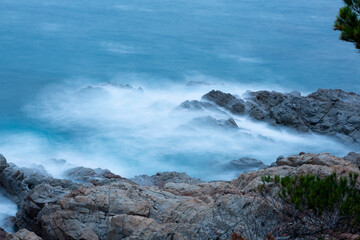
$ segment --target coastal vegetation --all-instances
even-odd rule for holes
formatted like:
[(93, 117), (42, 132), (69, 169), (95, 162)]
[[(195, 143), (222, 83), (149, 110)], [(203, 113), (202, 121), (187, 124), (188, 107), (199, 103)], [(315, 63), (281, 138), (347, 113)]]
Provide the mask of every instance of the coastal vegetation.
[[(286, 229), (286, 234), (294, 238), (296, 237), (313, 236), (317, 234), (328, 234), (334, 232), (356, 232), (359, 230), (360, 216), (360, 192), (357, 185), (358, 174), (349, 172), (348, 177), (338, 177), (336, 173), (330, 175), (323, 178), (312, 174), (288, 176), (281, 177), (277, 175), (273, 177), (269, 176), (262, 176), (262, 184), (258, 185), (258, 190), (263, 194), (264, 198), (276, 208), (281, 214), (287, 226), (281, 229)], [(277, 196), (272, 195), (270, 189), (277, 189)]]

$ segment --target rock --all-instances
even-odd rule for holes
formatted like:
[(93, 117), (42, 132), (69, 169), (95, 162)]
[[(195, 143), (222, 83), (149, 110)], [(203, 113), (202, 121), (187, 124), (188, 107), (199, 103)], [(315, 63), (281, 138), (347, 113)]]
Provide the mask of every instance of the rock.
[(275, 162), (274, 162), (270, 164), (270, 167), (277, 167), (279, 165)]
[(348, 161), (356, 165), (360, 168), (360, 154), (358, 153), (353, 152), (349, 152), (347, 156), (343, 157), (343, 159)]
[(212, 91), (206, 94), (202, 97), (202, 99), (207, 100), (213, 102), (219, 106), (231, 111), (231, 112), (239, 114), (244, 113), (245, 109), (245, 103), (243, 100), (239, 99), (234, 96), (233, 95), (224, 93), (220, 91), (216, 91), (212, 90)]
[(301, 153), (298, 155), (293, 155), (286, 158), (282, 158), (277, 160), (276, 162), (278, 166), (282, 166), (285, 165), (289, 166), (294, 167), (300, 166), (305, 164), (329, 166), (330, 167), (336, 165), (346, 165), (347, 161), (345, 160), (327, 153), (314, 154), (310, 153), (309, 154)]
[[(14, 192), (23, 182), (28, 176), (21, 169), (0, 159), (0, 166), (4, 166), (1, 176), (7, 171), (18, 174), (6, 174), (5, 179), (9, 183), (6, 189), (9, 194), (18, 195), (20, 209), (16, 217), (16, 224), (19, 229), (26, 228), (44, 239), (60, 240), (77, 239), (89, 240), (140, 239), (229, 239), (232, 233), (245, 233), (249, 236), (259, 239), (283, 225), (281, 214), (278, 210), (279, 202), (272, 203), (267, 200), (259, 193), (254, 191), (262, 182), (260, 177), (268, 175), (292, 176), (302, 174), (313, 174), (324, 177), (336, 172), (338, 176), (346, 176), (351, 172), (360, 173), (359, 167), (342, 158), (336, 157), (326, 153), (317, 154), (307, 153), (279, 158), (277, 162), (278, 166), (241, 174), (238, 178), (231, 181), (222, 181), (204, 182), (199, 179), (189, 177), (186, 173), (169, 172), (161, 173), (151, 176), (137, 176), (132, 181), (117, 177), (91, 184), (70, 184), (47, 177), (41, 184), (36, 184), (30, 189), (26, 188), (26, 192)], [(98, 169), (77, 168), (71, 171), (74, 175), (85, 179), (102, 176), (109, 171)], [(12, 235), (13, 239), (33, 239), (38, 240), (37, 236), (25, 231)], [(253, 164), (262, 164), (256, 160), (247, 158), (236, 162), (239, 166)], [(269, 196), (277, 196), (277, 188), (272, 188), (269, 192)], [(29, 235), (36, 238), (22, 238)], [(356, 185), (360, 187), (359, 179)]]
[(94, 169), (82, 167), (77, 167), (67, 170), (66, 173), (65, 173), (67, 177), (75, 181), (83, 183), (89, 183), (102, 181), (110, 179), (121, 179), (121, 176), (114, 174), (110, 171), (106, 169), (102, 169), (100, 168)]
[[(306, 154), (289, 156), (289, 157), (278, 159), (277, 162), (278, 166), (265, 169), (261, 169), (257, 171), (241, 174), (238, 179), (232, 180), (232, 183), (246, 192), (255, 189), (258, 185), (262, 183), (261, 176), (266, 176), (268, 175), (274, 177), (275, 175), (284, 176), (302, 175), (311, 174), (316, 175), (320, 177), (324, 177), (336, 172), (338, 177), (348, 177), (349, 172), (360, 174), (360, 169), (355, 165), (350, 162), (345, 160), (341, 158), (336, 157), (328, 153), (324, 153), (316, 154), (308, 153)], [(358, 182), (358, 183), (360, 187), (360, 182)]]
[(14, 234), (6, 233), (1, 227), (0, 230), (0, 239), (3, 240), (43, 240), (34, 233), (26, 229), (22, 229), (17, 232)]
[(234, 170), (243, 171), (252, 169), (256, 169), (265, 168), (266, 166), (262, 161), (252, 158), (244, 157), (242, 157), (236, 160), (233, 160), (223, 166), (227, 169), (232, 170)]
[(208, 102), (205, 102), (194, 100), (190, 101), (186, 101), (180, 104), (177, 108), (178, 109), (183, 109), (193, 111), (203, 111), (208, 110), (218, 112), (224, 112), (217, 107), (213, 104)]
[(0, 239), (5, 239), (7, 235), (6, 231), (2, 228), (0, 226)]
[(108, 86), (117, 88), (122, 89), (129, 90), (133, 90), (138, 91), (142, 93), (143, 91), (144, 90), (140, 87), (136, 88), (129, 84), (122, 84), (114, 82), (108, 82), (102, 85), (103, 86)]
[(36, 235), (36, 234), (25, 229), (23, 229), (19, 230), (19, 231), (15, 233), (15, 237), (16, 237), (20, 240), (42, 240), (41, 238)]
[(231, 118), (227, 119), (219, 119), (219, 120), (209, 116), (205, 117), (201, 117), (195, 118), (188, 123), (188, 125), (198, 127), (205, 127), (216, 128), (233, 129), (237, 129), (239, 128), (235, 121)]
[(143, 93), (143, 89), (140, 87), (136, 88), (129, 84), (122, 84), (114, 82), (108, 82), (106, 83), (98, 86), (94, 86), (90, 85), (79, 90), (79, 93), (85, 96), (87, 96), (87, 94), (106, 94), (106, 88), (115, 88), (123, 90), (128, 90), (134, 92)]
[(129, 179), (132, 181), (142, 186), (156, 186), (161, 187), (170, 182), (177, 183), (183, 183), (194, 184), (199, 183), (202, 181), (201, 180), (197, 178), (193, 178), (189, 176), (185, 173), (171, 172), (161, 172), (163, 173), (158, 173), (155, 175), (150, 176), (146, 175), (142, 175)]

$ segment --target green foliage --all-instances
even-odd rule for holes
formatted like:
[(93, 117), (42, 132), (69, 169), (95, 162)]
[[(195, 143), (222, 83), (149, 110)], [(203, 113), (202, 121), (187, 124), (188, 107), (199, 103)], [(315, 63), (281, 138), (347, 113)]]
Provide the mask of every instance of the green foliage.
[(322, 179), (317, 176), (311, 175), (289, 176), (282, 177), (276, 176), (273, 179), (269, 176), (263, 177), (263, 183), (268, 182), (273, 182), (280, 187), (280, 191), (278, 192), (278, 196), (285, 201), (293, 205), (298, 210), (312, 210), (315, 214), (320, 215), (324, 212), (340, 211), (340, 215), (347, 219), (348, 222), (355, 224), (360, 223), (360, 191), (356, 187), (357, 174), (350, 173), (348, 178), (344, 177), (338, 178), (335, 173)]
[(360, 49), (360, 0), (344, 0), (345, 6), (339, 10), (339, 13), (336, 19), (334, 26), (334, 30), (337, 30), (341, 32), (340, 39), (346, 41), (351, 42), (355, 44), (356, 48)]

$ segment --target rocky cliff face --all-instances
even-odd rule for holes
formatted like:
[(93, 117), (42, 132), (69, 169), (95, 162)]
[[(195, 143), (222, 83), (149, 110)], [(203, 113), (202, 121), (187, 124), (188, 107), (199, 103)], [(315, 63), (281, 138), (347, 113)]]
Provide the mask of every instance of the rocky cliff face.
[(313, 132), (333, 136), (344, 142), (360, 145), (360, 95), (350, 92), (345, 92), (341, 90), (331, 90), (319, 89), (319, 90), (307, 96), (301, 96), (299, 92), (283, 93), (266, 91), (248, 92), (241, 98), (232, 94), (214, 90), (206, 94), (202, 97), (202, 101), (187, 101), (178, 106), (182, 108), (195, 111), (204, 110), (230, 112), (233, 114), (246, 115), (256, 120), (268, 122), (272, 124), (287, 126), (302, 132)]
[[(68, 180), (55, 179), (34, 173), (29, 175), (29, 169), (21, 169), (7, 162), (5, 158), (1, 155), (0, 168), (0, 184), (19, 206), (19, 211), (16, 217), (16, 227), (22, 230), (14, 235), (0, 232), (7, 239), (57, 239), (61, 240), (76, 239), (92, 240), (101, 239), (229, 239), (233, 233), (240, 233), (244, 235), (262, 237), (282, 225), (280, 213), (277, 209), (254, 190), (261, 182), (261, 177), (267, 175), (273, 176), (278, 175), (282, 176), (311, 173), (324, 177), (336, 172), (340, 176), (346, 176), (349, 172), (360, 173), (356, 154), (352, 153), (344, 158), (336, 157), (326, 153), (318, 154), (302, 154), (278, 159), (274, 167), (267, 168), (252, 172), (241, 174), (238, 178), (231, 181), (204, 182), (190, 177), (183, 173), (160, 173), (154, 176), (140, 176), (131, 180), (122, 178), (108, 171), (98, 169), (94, 170), (81, 168), (76, 168), (67, 173), (74, 179), (80, 179), (83, 183), (74, 183)], [(350, 239), (357, 234), (350, 234)]]

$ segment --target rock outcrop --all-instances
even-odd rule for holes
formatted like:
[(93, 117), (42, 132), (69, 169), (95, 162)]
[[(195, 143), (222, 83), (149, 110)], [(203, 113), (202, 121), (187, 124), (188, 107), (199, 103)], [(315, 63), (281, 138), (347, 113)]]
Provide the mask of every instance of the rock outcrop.
[(256, 120), (265, 121), (273, 124), (286, 126), (302, 132), (313, 132), (333, 136), (347, 143), (360, 144), (360, 95), (350, 92), (345, 92), (341, 90), (332, 90), (320, 89), (306, 97), (297, 92), (287, 93), (272, 92), (268, 91), (248, 92), (241, 98), (235, 95), (214, 90), (206, 94), (202, 97), (202, 101), (186, 101), (179, 106), (191, 110), (204, 109), (220, 111), (228, 111), (233, 114), (247, 115)]
[[(225, 181), (205, 182), (190, 177), (186, 174), (173, 172), (159, 173), (153, 176), (138, 176), (131, 181), (120, 177), (107, 170), (94, 170), (83, 168), (77, 168), (68, 172), (75, 179), (77, 174), (82, 183), (74, 183), (68, 180), (55, 179), (41, 175), (37, 181), (31, 181), (31, 189), (28, 183), (29, 175), (19, 168), (7, 162), (5, 158), (1, 156), (0, 160), (0, 184), (16, 202), (20, 209), (16, 217), (16, 228), (21, 229), (28, 229), (19, 231), (9, 239), (38, 240), (37, 235), (44, 239), (60, 240), (75, 239), (91, 240), (102, 239), (229, 239), (233, 233), (238, 233), (256, 236), (263, 238), (266, 234), (282, 224), (280, 212), (271, 204), (263, 199), (254, 189), (262, 182), (260, 177), (278, 175), (282, 176), (302, 174), (315, 174), (321, 177), (327, 176), (335, 172), (340, 176), (345, 176), (351, 172), (360, 174), (359, 166), (345, 159), (333, 156), (327, 153), (317, 154), (302, 154), (277, 159), (277, 166), (242, 174), (236, 179), (229, 182)], [(0, 236), (5, 235), (0, 230)]]

